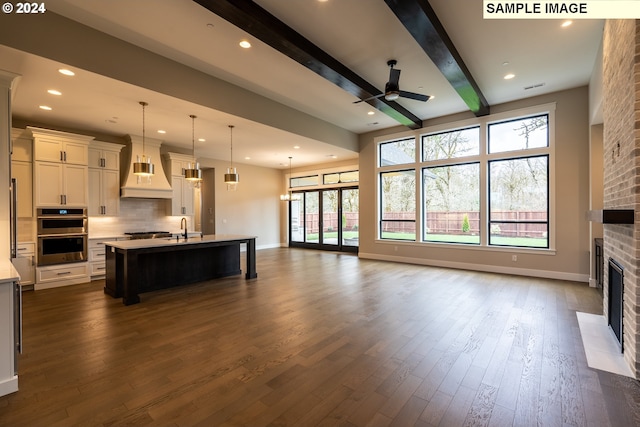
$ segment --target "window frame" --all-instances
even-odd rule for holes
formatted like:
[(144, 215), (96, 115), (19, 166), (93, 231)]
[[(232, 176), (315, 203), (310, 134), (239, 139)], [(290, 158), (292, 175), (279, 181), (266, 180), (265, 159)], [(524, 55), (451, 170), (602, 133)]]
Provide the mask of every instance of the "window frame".
[[(436, 125), (413, 131), (406, 131), (401, 133), (374, 138), (376, 156), (374, 171), (376, 185), (377, 227), (375, 241), (381, 243), (401, 243), (413, 245), (440, 247), (459, 247), (472, 250), (503, 252), (529, 252), (554, 254), (556, 249), (556, 227), (555, 178), (556, 174), (555, 161), (555, 115), (556, 103), (552, 102), (491, 115)], [(548, 209), (547, 213), (548, 227), (548, 248), (513, 246), (489, 245), (489, 210), (488, 165), (491, 160), (512, 158), (531, 157), (543, 154), (548, 155)], [(481, 235), (480, 244), (469, 244), (423, 241), (424, 230), (423, 191), (421, 179), (423, 167), (447, 166), (457, 164), (471, 163), (480, 161), (480, 213)], [(382, 238), (381, 231), (381, 184), (380, 173), (397, 170), (412, 170), (416, 173), (416, 220), (416, 239), (411, 241)], [(547, 115), (548, 119), (547, 126), (548, 146), (535, 148), (489, 153), (488, 128), (492, 124), (540, 116)], [(422, 136), (475, 127), (480, 125), (480, 155), (465, 156), (431, 161), (423, 161)], [(414, 163), (381, 166), (380, 144), (401, 140), (408, 138), (415, 138), (416, 156)]]

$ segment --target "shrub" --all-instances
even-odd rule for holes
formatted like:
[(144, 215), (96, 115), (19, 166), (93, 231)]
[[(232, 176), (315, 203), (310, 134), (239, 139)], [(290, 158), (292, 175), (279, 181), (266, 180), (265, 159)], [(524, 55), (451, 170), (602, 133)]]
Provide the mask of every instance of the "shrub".
[(470, 230), (470, 225), (469, 221), (468, 214), (465, 213), (463, 217), (462, 226), (462, 230), (464, 233), (468, 233)]

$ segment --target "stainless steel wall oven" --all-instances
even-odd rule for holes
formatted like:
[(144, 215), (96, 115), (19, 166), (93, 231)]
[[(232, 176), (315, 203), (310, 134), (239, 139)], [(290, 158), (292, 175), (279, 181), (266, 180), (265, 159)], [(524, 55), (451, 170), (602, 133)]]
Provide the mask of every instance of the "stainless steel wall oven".
[(38, 236), (37, 241), (38, 253), (37, 262), (39, 266), (87, 261), (88, 231), (88, 225), (87, 210), (83, 208), (38, 208), (37, 213), (37, 229)]

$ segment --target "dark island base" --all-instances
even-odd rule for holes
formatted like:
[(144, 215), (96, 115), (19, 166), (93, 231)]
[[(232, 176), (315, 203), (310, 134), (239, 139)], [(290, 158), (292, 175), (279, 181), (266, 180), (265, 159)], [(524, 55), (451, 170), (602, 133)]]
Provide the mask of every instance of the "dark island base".
[[(139, 293), (147, 292), (224, 277), (241, 274), (240, 261), (240, 242), (227, 242), (223, 245), (205, 246), (189, 246), (175, 247), (170, 250), (162, 250), (158, 248), (147, 250), (123, 250), (107, 247), (106, 256), (106, 276), (104, 292), (115, 298), (122, 298), (125, 305), (140, 303)], [(255, 270), (255, 256), (251, 249), (255, 250), (252, 243), (247, 251), (247, 279), (257, 277)]]

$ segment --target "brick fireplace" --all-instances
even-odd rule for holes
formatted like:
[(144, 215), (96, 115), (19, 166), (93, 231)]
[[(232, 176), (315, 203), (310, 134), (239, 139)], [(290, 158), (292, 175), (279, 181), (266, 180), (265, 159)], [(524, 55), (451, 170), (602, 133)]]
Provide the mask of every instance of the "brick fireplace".
[[(640, 311), (640, 285), (639, 278), (640, 270), (640, 154), (640, 20), (608, 20), (605, 24), (603, 38), (603, 116), (604, 209), (635, 209), (635, 225), (604, 224), (604, 260), (612, 259), (624, 268), (623, 323), (624, 358), (638, 379), (640, 376)], [(609, 293), (605, 285), (604, 294), (604, 316), (609, 317)], [(604, 284), (609, 282), (609, 270), (605, 268)]]

